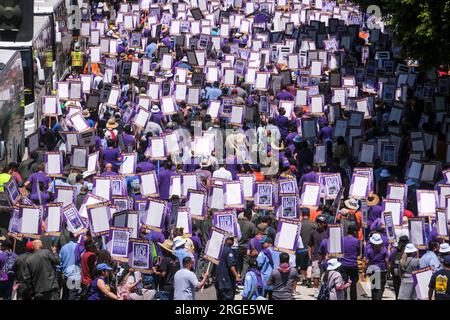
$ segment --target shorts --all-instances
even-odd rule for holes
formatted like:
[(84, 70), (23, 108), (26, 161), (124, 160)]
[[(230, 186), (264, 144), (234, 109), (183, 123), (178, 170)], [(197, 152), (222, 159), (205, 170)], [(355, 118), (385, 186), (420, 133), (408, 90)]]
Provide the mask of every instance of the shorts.
[(321, 276), (321, 271), (319, 263), (319, 260), (313, 260), (312, 263), (312, 278), (320, 278)]
[(309, 265), (310, 265), (310, 261), (308, 251), (303, 252), (297, 253), (296, 254), (296, 265), (297, 269), (304, 271), (306, 271)]

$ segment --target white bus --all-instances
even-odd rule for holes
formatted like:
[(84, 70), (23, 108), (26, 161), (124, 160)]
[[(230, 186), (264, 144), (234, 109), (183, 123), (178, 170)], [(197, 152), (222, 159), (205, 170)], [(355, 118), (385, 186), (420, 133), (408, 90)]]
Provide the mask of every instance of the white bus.
[(0, 140), (0, 163), (5, 164), (12, 162), (17, 163), (21, 161), (24, 149), (23, 110), (22, 106), (24, 98), (24, 80), (21, 55), (19, 51), (11, 50), (0, 50)]
[(54, 70), (54, 76), (53, 81), (55, 82), (64, 78), (69, 69), (69, 59), (71, 51), (72, 37), (72, 30), (69, 29), (69, 19), (68, 10), (66, 6), (66, 0), (34, 0), (34, 16), (47, 16), (50, 20), (52, 31), (52, 43), (51, 50), (49, 49), (47, 53), (48, 57), (47, 61), (50, 65), (50, 60), (52, 60), (52, 66)]
[(25, 137), (27, 137), (36, 131), (38, 121), (40, 121), (40, 112), (41, 97), (45, 95), (51, 95), (53, 88), (53, 69), (49, 60), (45, 61), (48, 57), (48, 48), (52, 48), (52, 30), (49, 18), (45, 17), (35, 16), (33, 20), (34, 31), (33, 40), (25, 42), (16, 42), (0, 41), (0, 49), (16, 50), (20, 52), (22, 61), (24, 85), (24, 105)]

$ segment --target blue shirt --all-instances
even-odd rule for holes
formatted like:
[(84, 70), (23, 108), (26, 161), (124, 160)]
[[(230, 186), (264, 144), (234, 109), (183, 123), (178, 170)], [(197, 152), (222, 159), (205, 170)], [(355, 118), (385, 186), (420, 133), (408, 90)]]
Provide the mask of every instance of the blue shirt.
[(211, 100), (216, 100), (221, 96), (222, 92), (219, 88), (214, 87), (212, 88), (206, 88), (206, 99)]
[[(256, 274), (252, 271), (248, 271), (245, 275), (244, 286), (243, 293), (242, 291), (242, 296), (247, 298), (247, 300), (256, 300), (256, 299), (259, 295), (264, 296), (265, 286), (264, 280), (263, 283), (262, 293), (258, 295), (258, 283)], [(248, 296), (252, 293), (250, 297)]]
[[(268, 249), (272, 256), (273, 266), (270, 262), (269, 258), (265, 255), (263, 251), (260, 252), (257, 257), (257, 262), (259, 270), (261, 271), (263, 280), (267, 283), (270, 277), (273, 270), (279, 267), (279, 255), (280, 253), (275, 251), (271, 248), (270, 248)], [(267, 286), (267, 289), (272, 290), (272, 286)]]
[(435, 271), (439, 271), (441, 268), (441, 263), (435, 253), (431, 251), (427, 251), (420, 259), (420, 268), (425, 268), (430, 266), (434, 266), (435, 270)]
[(71, 241), (63, 246), (59, 252), (60, 262), (60, 269), (63, 273), (65, 277), (70, 278), (74, 278), (81, 277), (81, 269), (79, 265), (76, 265), (76, 258), (75, 251), (77, 243)]

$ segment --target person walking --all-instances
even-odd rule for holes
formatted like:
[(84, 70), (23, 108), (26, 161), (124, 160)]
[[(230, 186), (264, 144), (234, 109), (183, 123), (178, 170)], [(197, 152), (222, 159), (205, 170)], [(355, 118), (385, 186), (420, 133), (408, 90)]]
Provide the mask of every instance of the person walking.
[(349, 279), (351, 284), (350, 289), (350, 300), (357, 300), (357, 283), (359, 278), (358, 267), (358, 262), (357, 262), (360, 251), (360, 242), (358, 238), (358, 227), (355, 225), (349, 225), (348, 230), (348, 235), (344, 237), (343, 242), (343, 256), (340, 262), (341, 264), (340, 271), (345, 282), (349, 282)]
[(15, 275), (15, 284), (16, 288), (17, 300), (31, 300), (30, 289), (27, 285), (26, 280), (26, 271), (27, 273), (26, 264), (26, 260), (32, 255), (33, 251), (33, 243), (30, 241), (26, 243), (26, 244), (24, 253), (19, 255), (14, 262), (12, 269)]
[(58, 281), (56, 270), (56, 267), (61, 263), (57, 252), (56, 247), (52, 247), (52, 252), (43, 248), (43, 243), (39, 240), (33, 240), (33, 254), (27, 258), (26, 263), (27, 272), (26, 274), (25, 281), (29, 287), (34, 300), (60, 300)]
[(296, 289), (297, 282), (300, 280), (299, 275), (296, 269), (291, 267), (289, 263), (290, 259), (289, 254), (284, 252), (279, 255), (279, 267), (273, 270), (269, 279), (267, 282), (268, 285), (272, 286), (273, 290), (272, 295), (272, 300), (294, 300), (294, 293)]
[[(327, 268), (321, 278), (322, 286), (326, 286), (328, 290), (329, 294), (329, 300), (345, 300), (345, 290), (352, 285), (352, 280), (344, 281), (341, 274), (338, 270), (341, 264), (336, 258), (332, 258), (327, 261)], [(320, 300), (320, 294), (319, 297)]]
[(237, 270), (236, 266), (237, 258), (235, 254), (232, 249), (234, 242), (234, 235), (230, 234), (227, 238), (224, 245), (221, 257), (219, 264), (216, 269), (216, 280), (215, 284), (217, 296), (217, 300), (234, 300), (236, 289), (236, 282), (240, 281), (240, 276)]
[(387, 275), (388, 259), (388, 252), (379, 233), (375, 233), (370, 237), (369, 242), (366, 246), (364, 253), (363, 266), (363, 272), (362, 276), (364, 280), (367, 274), (371, 280), (371, 300), (382, 300), (383, 293), (384, 293)]
[(205, 272), (201, 281), (199, 282), (194, 272), (191, 271), (193, 267), (194, 263), (193, 259), (189, 256), (185, 256), (182, 262), (183, 268), (176, 272), (174, 278), (174, 300), (195, 300), (195, 293), (196, 289), (202, 289), (206, 283), (208, 276), (208, 271)]
[(398, 300), (416, 300), (415, 284), (412, 275), (413, 271), (419, 269), (420, 263), (418, 256), (418, 250), (413, 243), (408, 243), (405, 248), (403, 255), (400, 262), (400, 267), (401, 283), (399, 293)]

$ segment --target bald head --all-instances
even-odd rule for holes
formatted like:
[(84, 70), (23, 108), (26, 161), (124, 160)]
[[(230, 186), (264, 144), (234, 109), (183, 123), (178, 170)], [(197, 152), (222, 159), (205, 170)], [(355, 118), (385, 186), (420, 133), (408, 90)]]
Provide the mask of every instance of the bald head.
[(112, 167), (113, 168), (111, 163), (107, 163), (105, 166), (105, 171), (112, 171)]
[(43, 245), (41, 240), (34, 240), (33, 243), (33, 249), (34, 251), (43, 249)]

